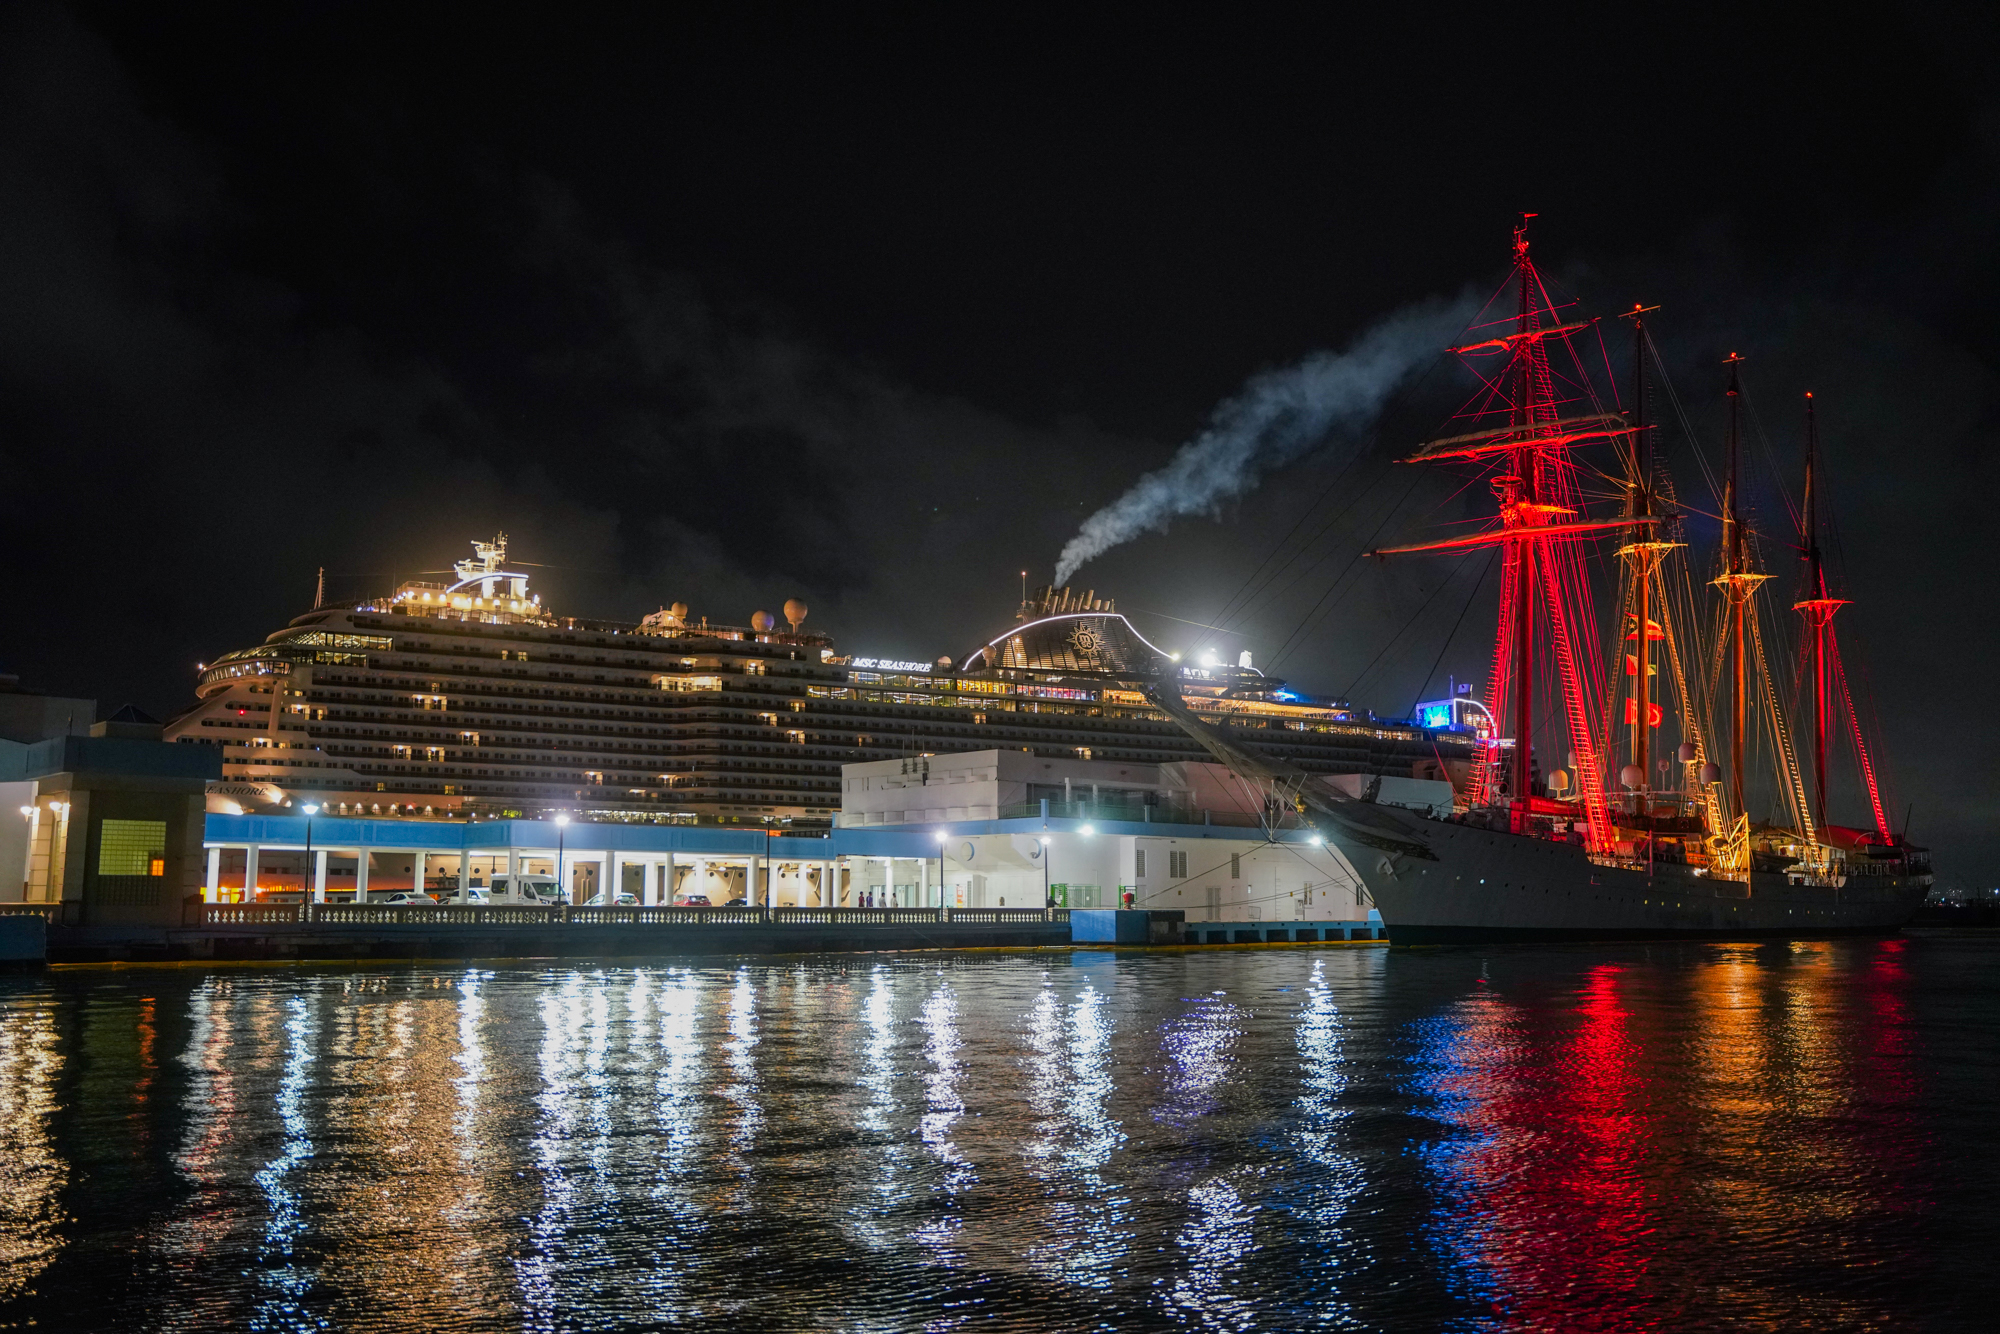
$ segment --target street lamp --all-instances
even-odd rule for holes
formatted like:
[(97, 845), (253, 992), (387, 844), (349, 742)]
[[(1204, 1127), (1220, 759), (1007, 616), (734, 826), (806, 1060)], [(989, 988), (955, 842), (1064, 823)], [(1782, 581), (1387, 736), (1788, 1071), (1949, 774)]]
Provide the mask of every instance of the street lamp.
[(305, 881), (307, 896), (311, 894), (313, 876), (312, 843), (312, 822), (314, 816), (320, 808), (317, 804), (308, 803), (301, 807), (307, 818), (304, 882)]
[(570, 818), (567, 813), (558, 813), (554, 819), (558, 829), (558, 853), (555, 870), (563, 902), (567, 905), (572, 893), (571, 887), (564, 875), (564, 841)]

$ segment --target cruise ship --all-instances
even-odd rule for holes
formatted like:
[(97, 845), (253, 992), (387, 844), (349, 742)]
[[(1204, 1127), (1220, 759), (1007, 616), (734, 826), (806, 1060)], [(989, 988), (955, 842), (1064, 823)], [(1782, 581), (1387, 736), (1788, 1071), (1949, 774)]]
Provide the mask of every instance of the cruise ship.
[[(1205, 751), (1143, 693), (1167, 655), (1095, 594), (1045, 587), (1023, 601), (1013, 624), (961, 655), (920, 662), (841, 655), (828, 635), (804, 628), (808, 608), (796, 599), (783, 604), (785, 623), (760, 610), (743, 625), (714, 623), (678, 602), (630, 623), (557, 616), (530, 587), (530, 575), (509, 565), (504, 533), (456, 564), (453, 582), (406, 582), (390, 596), (314, 608), (254, 647), (235, 649), (202, 666), (195, 705), (168, 725), (169, 739), (223, 746), (225, 779), (211, 793), (215, 809), (253, 812), (310, 803), (332, 814), (419, 818), (520, 818), (560, 812), (597, 820), (828, 826), (839, 808), (842, 763), (1007, 747), (1049, 757), (1164, 763), (1205, 759)], [(1305, 696), (1244, 660), (1181, 666), (1185, 698), (1198, 716), (1309, 773), (1463, 779), (1474, 754), (1469, 736), (1376, 719), (1337, 700)]]

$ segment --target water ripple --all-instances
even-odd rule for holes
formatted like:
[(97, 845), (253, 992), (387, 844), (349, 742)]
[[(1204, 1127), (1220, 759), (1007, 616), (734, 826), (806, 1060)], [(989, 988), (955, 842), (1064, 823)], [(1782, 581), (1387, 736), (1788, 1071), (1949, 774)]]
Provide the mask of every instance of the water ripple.
[(1981, 1329), (1985, 1238), (2000, 1219), (2000, 1170), (1984, 1150), (2000, 1096), (2000, 942), (1915, 938), (1837, 943), (1392, 954), (1377, 950), (919, 955), (630, 966), (68, 970), (0, 981), (0, 1330), (783, 1330), (1796, 1329)]

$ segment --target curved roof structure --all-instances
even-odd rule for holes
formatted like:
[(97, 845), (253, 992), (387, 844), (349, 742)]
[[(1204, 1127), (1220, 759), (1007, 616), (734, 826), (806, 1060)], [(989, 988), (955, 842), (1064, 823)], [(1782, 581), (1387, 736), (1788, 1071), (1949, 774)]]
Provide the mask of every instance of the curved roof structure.
[(1021, 624), (987, 642), (967, 658), (960, 670), (968, 672), (1003, 669), (1017, 669), (1111, 676), (1157, 676), (1174, 670), (1170, 656), (1139, 633), (1121, 613), (1092, 611), (1048, 616)]

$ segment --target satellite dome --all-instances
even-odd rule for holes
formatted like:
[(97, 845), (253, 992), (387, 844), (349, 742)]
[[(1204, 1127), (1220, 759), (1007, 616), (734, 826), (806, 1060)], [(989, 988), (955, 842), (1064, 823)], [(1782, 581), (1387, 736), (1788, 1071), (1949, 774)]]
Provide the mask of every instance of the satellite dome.
[(795, 633), (808, 615), (808, 607), (801, 599), (793, 598), (786, 601), (783, 607), (783, 613)]
[(676, 601), (668, 609), (671, 615), (677, 620), (685, 620), (689, 613), (688, 603)]
[(1568, 773), (1563, 768), (1557, 768), (1550, 773), (1547, 780), (1548, 787), (1555, 791), (1560, 792), (1567, 789), (1570, 781)]
[(1678, 746), (1677, 755), (1680, 762), (1685, 763), (1692, 763), (1697, 757), (1697, 747), (1690, 741), (1685, 741)]
[(751, 619), (752, 628), (761, 633), (771, 631), (775, 625), (775, 618), (768, 612), (761, 609), (753, 612)]
[(1721, 778), (1721, 770), (1719, 765), (1712, 761), (1702, 764), (1700, 771), (1700, 781), (1704, 784), (1711, 784), (1718, 783)]
[(1636, 791), (1644, 786), (1645, 778), (1644, 770), (1636, 764), (1628, 764), (1620, 770), (1620, 782), (1626, 789)]

